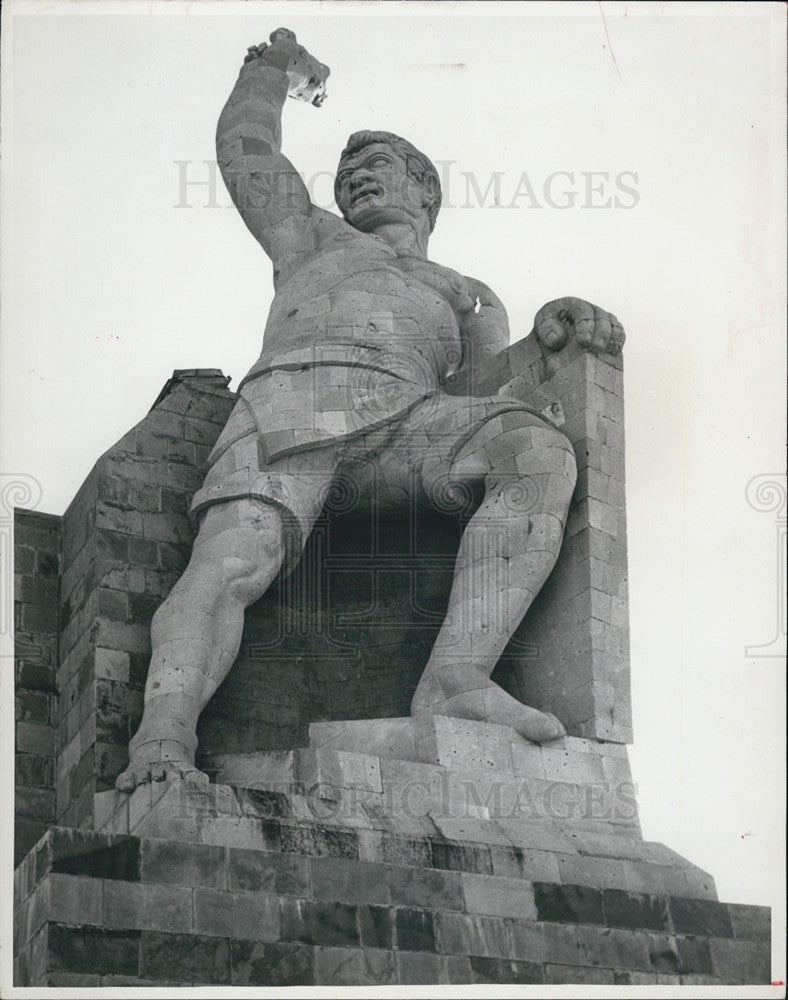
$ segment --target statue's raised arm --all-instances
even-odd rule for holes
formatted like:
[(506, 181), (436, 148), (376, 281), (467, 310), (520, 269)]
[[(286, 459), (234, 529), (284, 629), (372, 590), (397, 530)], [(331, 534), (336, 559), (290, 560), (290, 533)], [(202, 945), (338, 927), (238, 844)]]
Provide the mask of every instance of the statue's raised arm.
[(312, 205), (305, 185), (292, 163), (281, 152), (281, 114), (287, 96), (319, 106), (325, 98), (325, 82), (330, 69), (316, 60), (299, 44), (291, 31), (281, 28), (271, 33), (270, 42), (249, 49), (237, 81), (219, 118), (216, 137), (217, 161), (233, 201), (250, 231), (276, 265), (284, 256), (298, 250), (309, 238)]

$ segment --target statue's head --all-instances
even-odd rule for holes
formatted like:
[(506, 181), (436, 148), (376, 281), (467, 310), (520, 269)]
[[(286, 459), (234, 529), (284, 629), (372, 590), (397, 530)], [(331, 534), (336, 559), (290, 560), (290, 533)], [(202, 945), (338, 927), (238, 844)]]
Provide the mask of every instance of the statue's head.
[(370, 229), (396, 215), (397, 211), (413, 216), (427, 214), (430, 233), (434, 228), (441, 201), (441, 187), (437, 172), (431, 161), (408, 141), (392, 133), (381, 131), (361, 131), (351, 135), (340, 157), (335, 184), (335, 199), (346, 220), (352, 225), (362, 230)]

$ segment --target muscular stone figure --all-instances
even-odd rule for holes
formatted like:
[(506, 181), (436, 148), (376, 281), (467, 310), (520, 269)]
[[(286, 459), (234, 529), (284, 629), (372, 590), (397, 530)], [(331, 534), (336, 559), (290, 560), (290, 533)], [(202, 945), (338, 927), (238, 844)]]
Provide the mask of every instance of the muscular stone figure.
[[(119, 790), (194, 771), (197, 718), (235, 661), (241, 640), (245, 609), (262, 596), (278, 573), (294, 566), (331, 486), (339, 474), (369, 479), (372, 503), (389, 504), (406, 495), (424, 502), (448, 490), (473, 490), (480, 500), (461, 540), (447, 612), (412, 702), (412, 714), (438, 714), (510, 725), (525, 738), (541, 743), (564, 735), (557, 718), (519, 703), (489, 679), (499, 656), (556, 561), (577, 473), (569, 439), (535, 409), (511, 398), (455, 396), (446, 391), (453, 374), (509, 345), (506, 310), (487, 286), (428, 260), (427, 246), (441, 200), (439, 179), (431, 162), (407, 141), (385, 132), (356, 132), (340, 157), (335, 196), (344, 220), (313, 205), (297, 172), (281, 151), (281, 113), (287, 95), (320, 104), (329, 70), (313, 59), (284, 28), (266, 45), (251, 48), (217, 126), (217, 157), (224, 179), (245, 224), (273, 261), (275, 293), (259, 359), (241, 383), (238, 401), (212, 453), (207, 479), (191, 505), (200, 526), (188, 567), (152, 621), (152, 652), (141, 725), (131, 742), (129, 767), (116, 779)], [(592, 351), (619, 351), (625, 335), (614, 317), (578, 299), (561, 299), (542, 308), (535, 319), (536, 334), (548, 350), (560, 349), (570, 336)]]

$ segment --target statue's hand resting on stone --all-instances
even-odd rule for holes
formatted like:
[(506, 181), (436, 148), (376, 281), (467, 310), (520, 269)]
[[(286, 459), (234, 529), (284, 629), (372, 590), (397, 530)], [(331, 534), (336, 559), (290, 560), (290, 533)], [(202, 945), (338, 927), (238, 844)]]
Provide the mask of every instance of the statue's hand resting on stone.
[(620, 354), (625, 340), (624, 329), (616, 317), (594, 305), (578, 298), (566, 297), (548, 302), (535, 314), (534, 329), (541, 344), (551, 351), (560, 351), (573, 337), (581, 347), (596, 354)]
[(297, 43), (295, 34), (287, 28), (278, 28), (270, 34), (270, 43), (249, 47), (245, 62), (259, 59), (286, 72), (289, 79), (288, 96), (298, 100), (309, 102), (319, 107), (326, 99), (326, 80), (330, 72), (329, 67), (321, 63), (308, 53), (306, 49)]

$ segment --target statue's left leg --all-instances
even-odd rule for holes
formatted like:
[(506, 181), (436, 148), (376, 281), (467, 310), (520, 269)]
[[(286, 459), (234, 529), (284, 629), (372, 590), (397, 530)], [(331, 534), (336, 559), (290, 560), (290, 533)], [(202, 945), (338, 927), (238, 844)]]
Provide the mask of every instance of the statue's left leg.
[(484, 482), (484, 498), (466, 527), (459, 550), (446, 619), (441, 628), (412, 703), (412, 714), (428, 713), (510, 725), (523, 736), (538, 743), (565, 735), (561, 723), (553, 716), (522, 704), (489, 679), (505, 646), (552, 569), (559, 552), (568, 508), (576, 480), (576, 464), (571, 444), (562, 433), (523, 414), (521, 424), (492, 436), (492, 430), (486, 425), (464, 445), (451, 466), (450, 481), (459, 485)]

